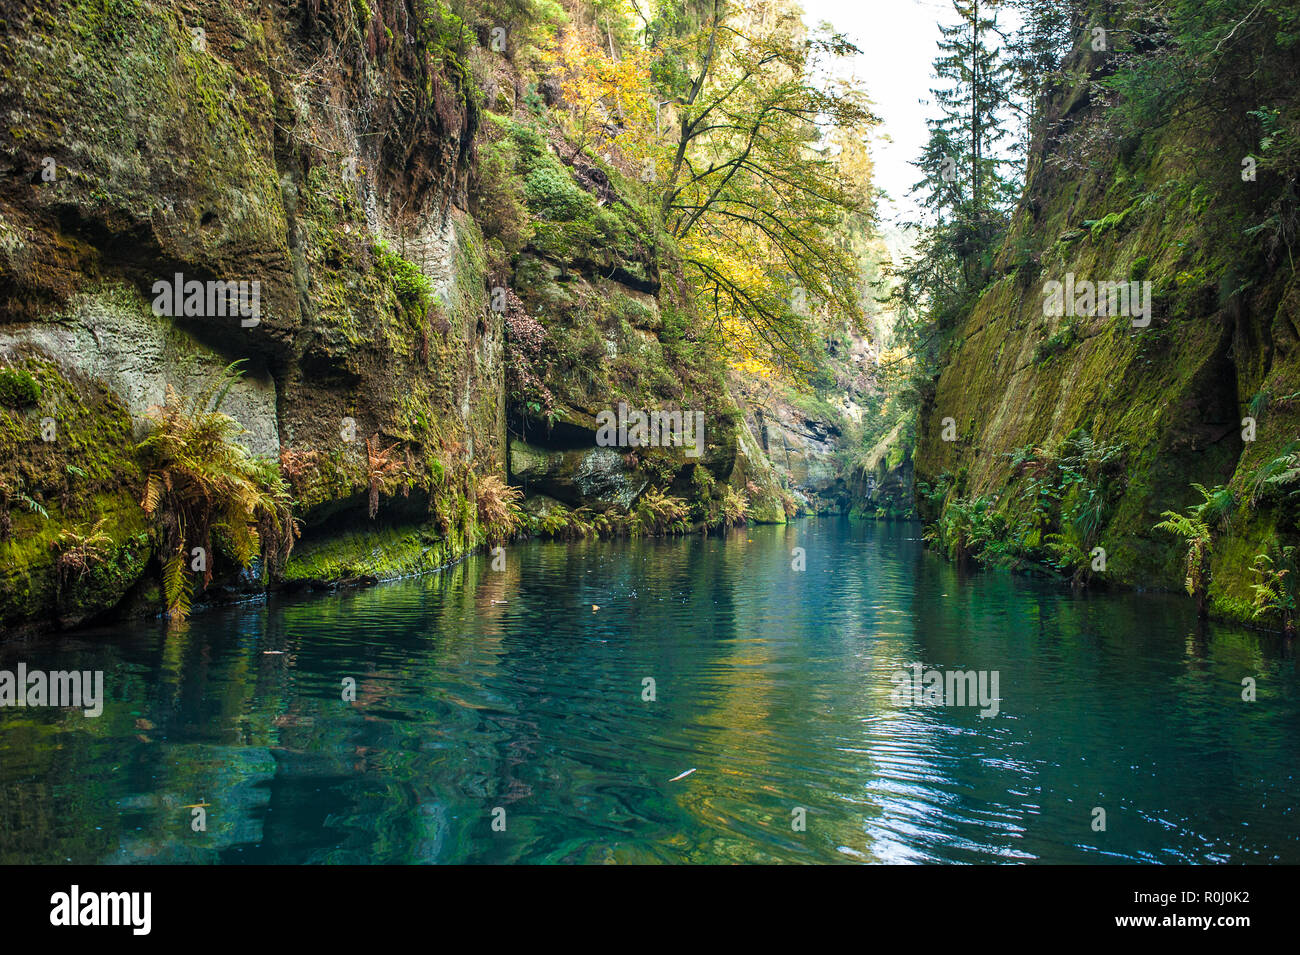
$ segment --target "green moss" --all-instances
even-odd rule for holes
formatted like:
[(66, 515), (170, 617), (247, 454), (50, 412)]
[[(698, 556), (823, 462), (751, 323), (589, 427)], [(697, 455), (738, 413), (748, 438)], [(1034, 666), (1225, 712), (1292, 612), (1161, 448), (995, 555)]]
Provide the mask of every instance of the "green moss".
[(1091, 236), (1094, 240), (1100, 239), (1112, 231), (1125, 229), (1129, 218), (1138, 207), (1136, 203), (1117, 213), (1110, 213), (1097, 220), (1085, 220), (1084, 225), (1089, 228)]
[[(122, 492), (97, 495), (89, 508), (65, 510), (55, 504), (45, 516), (31, 512), (11, 511), (11, 533), (0, 545), (0, 627), (16, 627), (26, 623), (57, 619), (73, 625), (115, 607), (131, 587), (143, 576), (153, 552), (143, 513), (132, 495)], [(82, 575), (61, 575), (58, 569), (59, 537), (63, 527), (92, 524), (92, 520), (104, 520), (104, 532), (113, 540), (103, 559)]]
[(432, 303), (433, 295), (431, 282), (416, 265), (392, 251), (386, 242), (381, 241), (373, 247), (376, 267), (392, 287), (402, 308), (422, 319)]
[(384, 580), (435, 571), (464, 556), (479, 543), (472, 525), (468, 531), (454, 526), (445, 536), (433, 524), (426, 527), (387, 527), (350, 530), (319, 540), (305, 541), (296, 548), (284, 571), (284, 582), (331, 582), (369, 576)]
[[(0, 628), (54, 617), (74, 621), (112, 607), (138, 578), (151, 552), (148, 545), (136, 539), (145, 529), (144, 516), (136, 499), (144, 480), (134, 453), (135, 442), (130, 415), (120, 402), (101, 385), (69, 379), (52, 363), (35, 357), (23, 357), (15, 367), (37, 386), (38, 403), (25, 413), (0, 407)], [(64, 587), (56, 567), (59, 536), (64, 528), (88, 527), (103, 518), (103, 531), (113, 542), (105, 563)]]
[(36, 404), (40, 398), (40, 387), (33, 377), (26, 371), (10, 369), (0, 369), (0, 404), (16, 409)]
[(1072, 320), (1067, 320), (1063, 327), (1047, 339), (1036, 346), (1033, 358), (1035, 364), (1040, 364), (1054, 357), (1063, 353), (1080, 341), (1079, 322)]

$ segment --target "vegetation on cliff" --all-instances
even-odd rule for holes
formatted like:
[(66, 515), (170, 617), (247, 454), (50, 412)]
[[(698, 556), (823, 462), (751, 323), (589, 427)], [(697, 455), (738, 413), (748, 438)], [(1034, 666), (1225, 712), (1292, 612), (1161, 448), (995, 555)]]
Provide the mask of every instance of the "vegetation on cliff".
[[(1297, 115), (1291, 76), (1296, 68), (1296, 11), (1286, 4), (1236, 2), (1153, 4), (1135, 0), (1115, 5), (1031, 0), (1020, 4), (1025, 28), (1013, 49), (1045, 73), (1024, 105), (1032, 109), (1023, 187), (1015, 204), (996, 209), (991, 232), (965, 230), (956, 214), (928, 232), (905, 283), (907, 332), (913, 344), (920, 415), (917, 462), (923, 513), (947, 549), (1068, 573), (1074, 581), (1188, 589), (1212, 613), (1278, 626), (1284, 623), (1288, 576), (1258, 586), (1274, 558), (1297, 541), (1297, 512), (1290, 496), (1255, 492), (1296, 440), (1300, 350), (1292, 246), (1296, 217)], [(1058, 457), (1084, 434), (1097, 445), (1117, 447), (1122, 465), (1093, 488), (1086, 528), (1060, 484), (1044, 517), (1041, 448)], [(1149, 295), (1149, 312), (1117, 312), (1101, 299), (1062, 311), (1049, 308), (1049, 282), (1129, 282)], [(995, 529), (980, 533), (961, 514), (985, 510)], [(1025, 91), (1012, 69), (1006, 91)]]
[[(871, 169), (861, 138), (874, 122), (860, 87), (826, 80), (824, 67), (854, 50), (841, 35), (805, 29), (793, 3), (668, 0), (648, 6), (526, 0), (331, 0), (255, 13), (226, 0), (180, 6), (132, 1), (66, 5), (0, 3), (0, 79), (16, 111), (0, 134), (0, 292), (8, 305), (0, 325), (4, 576), (0, 581), (4, 626), (75, 624), (105, 613), (169, 612), (282, 587), (418, 573), (515, 535), (664, 534), (786, 519), (813, 502), (771, 465), (749, 429), (729, 374), (823, 395), (836, 385), (825, 344), (860, 329), (864, 311), (863, 244), (872, 227)], [(704, 414), (707, 426), (698, 458), (677, 447), (591, 448), (596, 414), (622, 405)], [(257, 281), (257, 317), (159, 313), (155, 285)], [(245, 374), (207, 391), (233, 361)]]

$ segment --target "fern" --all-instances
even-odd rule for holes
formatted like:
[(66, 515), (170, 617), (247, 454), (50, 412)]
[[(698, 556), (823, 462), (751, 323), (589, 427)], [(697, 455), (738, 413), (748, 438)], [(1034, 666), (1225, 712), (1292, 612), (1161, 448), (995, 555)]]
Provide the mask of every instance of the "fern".
[[(665, 493), (657, 488), (651, 487), (643, 493), (633, 509), (628, 524), (629, 533), (634, 536), (645, 534), (682, 533), (688, 526), (689, 505), (682, 499)], [(733, 522), (742, 522), (747, 504), (732, 488), (727, 488), (723, 500), (724, 521), (728, 508), (728, 495), (730, 495), (730, 512)]]
[(18, 496), (19, 501), (26, 504), (30, 512), (41, 514), (40, 515), (48, 520), (49, 516), (47, 509), (39, 502), (30, 496), (24, 493), (19, 493)]
[(1274, 543), (1269, 551), (1256, 555), (1252, 563), (1252, 571), (1262, 579), (1251, 586), (1254, 592), (1254, 616), (1258, 617), (1274, 613), (1280, 617), (1285, 633), (1292, 634), (1296, 630), (1297, 602), (1296, 546), (1279, 547)]
[(1181, 538), (1187, 548), (1185, 560), (1185, 585), (1188, 595), (1197, 599), (1199, 612), (1204, 615), (1206, 611), (1206, 597), (1210, 581), (1209, 556), (1213, 538), (1212, 528), (1203, 517), (1206, 506), (1211, 500), (1211, 494), (1200, 485), (1192, 485), (1200, 491), (1205, 499), (1201, 504), (1190, 507), (1184, 515), (1174, 511), (1163, 511), (1164, 520), (1154, 525), (1154, 529), (1167, 532)]
[(379, 445), (379, 433), (365, 440), (367, 452), (368, 517), (373, 520), (377, 515), (381, 491), (390, 493), (408, 476), (408, 471), (404, 464), (392, 456), (399, 444), (395, 443), (382, 450)]
[(164, 598), (168, 614), (178, 620), (183, 620), (188, 616), (191, 606), (191, 581), (186, 572), (184, 548), (182, 544), (163, 564), (162, 577)]
[(1192, 486), (1202, 495), (1203, 501), (1194, 507), (1198, 516), (1210, 529), (1227, 529), (1231, 524), (1236, 505), (1235, 496), (1231, 490), (1221, 485), (1209, 490), (1199, 484), (1193, 483)]
[(56, 563), (60, 587), (75, 573), (78, 580), (107, 558), (107, 547), (112, 546), (113, 542), (109, 536), (103, 533), (105, 519), (101, 517), (86, 534), (74, 529), (64, 529), (51, 547), (58, 552)]
[(191, 584), (186, 576), (185, 555), (195, 547), (202, 547), (207, 555), (202, 586), (208, 586), (214, 571), (214, 532), (237, 562), (246, 567), (262, 552), (274, 570), (286, 559), (299, 528), (291, 513), (292, 500), (275, 464), (254, 459), (237, 440), (244, 430), (219, 408), (241, 373), (235, 361), (212, 379), (188, 402), (168, 384), (163, 405), (149, 410), (153, 428), (137, 447), (148, 472), (140, 506), (155, 522), (161, 553), (172, 554), (163, 564), (164, 594), (169, 611), (182, 618), (189, 610)]
[(1058, 570), (1071, 576), (1071, 584), (1079, 584), (1085, 581), (1090, 574), (1091, 564), (1089, 555), (1076, 542), (1061, 534), (1049, 534), (1044, 538), (1046, 549), (1052, 556), (1051, 564)]
[(498, 475), (492, 474), (482, 478), (477, 485), (477, 505), (480, 521), (484, 526), (489, 543), (498, 543), (512, 536), (522, 521), (522, 512), (518, 504), (524, 495), (520, 489), (506, 484)]

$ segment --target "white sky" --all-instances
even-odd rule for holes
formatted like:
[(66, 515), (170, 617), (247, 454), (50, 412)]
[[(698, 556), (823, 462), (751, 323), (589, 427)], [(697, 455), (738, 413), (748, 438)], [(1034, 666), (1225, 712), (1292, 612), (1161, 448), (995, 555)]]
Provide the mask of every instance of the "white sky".
[(948, 0), (802, 0), (807, 25), (828, 21), (862, 50), (848, 69), (864, 82), (875, 113), (882, 119), (881, 134), (872, 150), (877, 185), (889, 193), (892, 201), (881, 205), (882, 220), (889, 222), (916, 214), (907, 192), (922, 174), (910, 163), (920, 156), (928, 135), (925, 120), (930, 111), (929, 91), (934, 82), (931, 63), (937, 55), (938, 19), (951, 19), (952, 9)]

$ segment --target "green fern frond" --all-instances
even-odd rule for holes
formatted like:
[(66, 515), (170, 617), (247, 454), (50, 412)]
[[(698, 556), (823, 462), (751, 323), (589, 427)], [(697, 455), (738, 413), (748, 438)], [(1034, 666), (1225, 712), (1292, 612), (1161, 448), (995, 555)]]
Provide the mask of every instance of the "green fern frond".
[(191, 605), (191, 584), (186, 572), (185, 554), (183, 546), (163, 563), (163, 591), (168, 614), (183, 621), (188, 615)]

